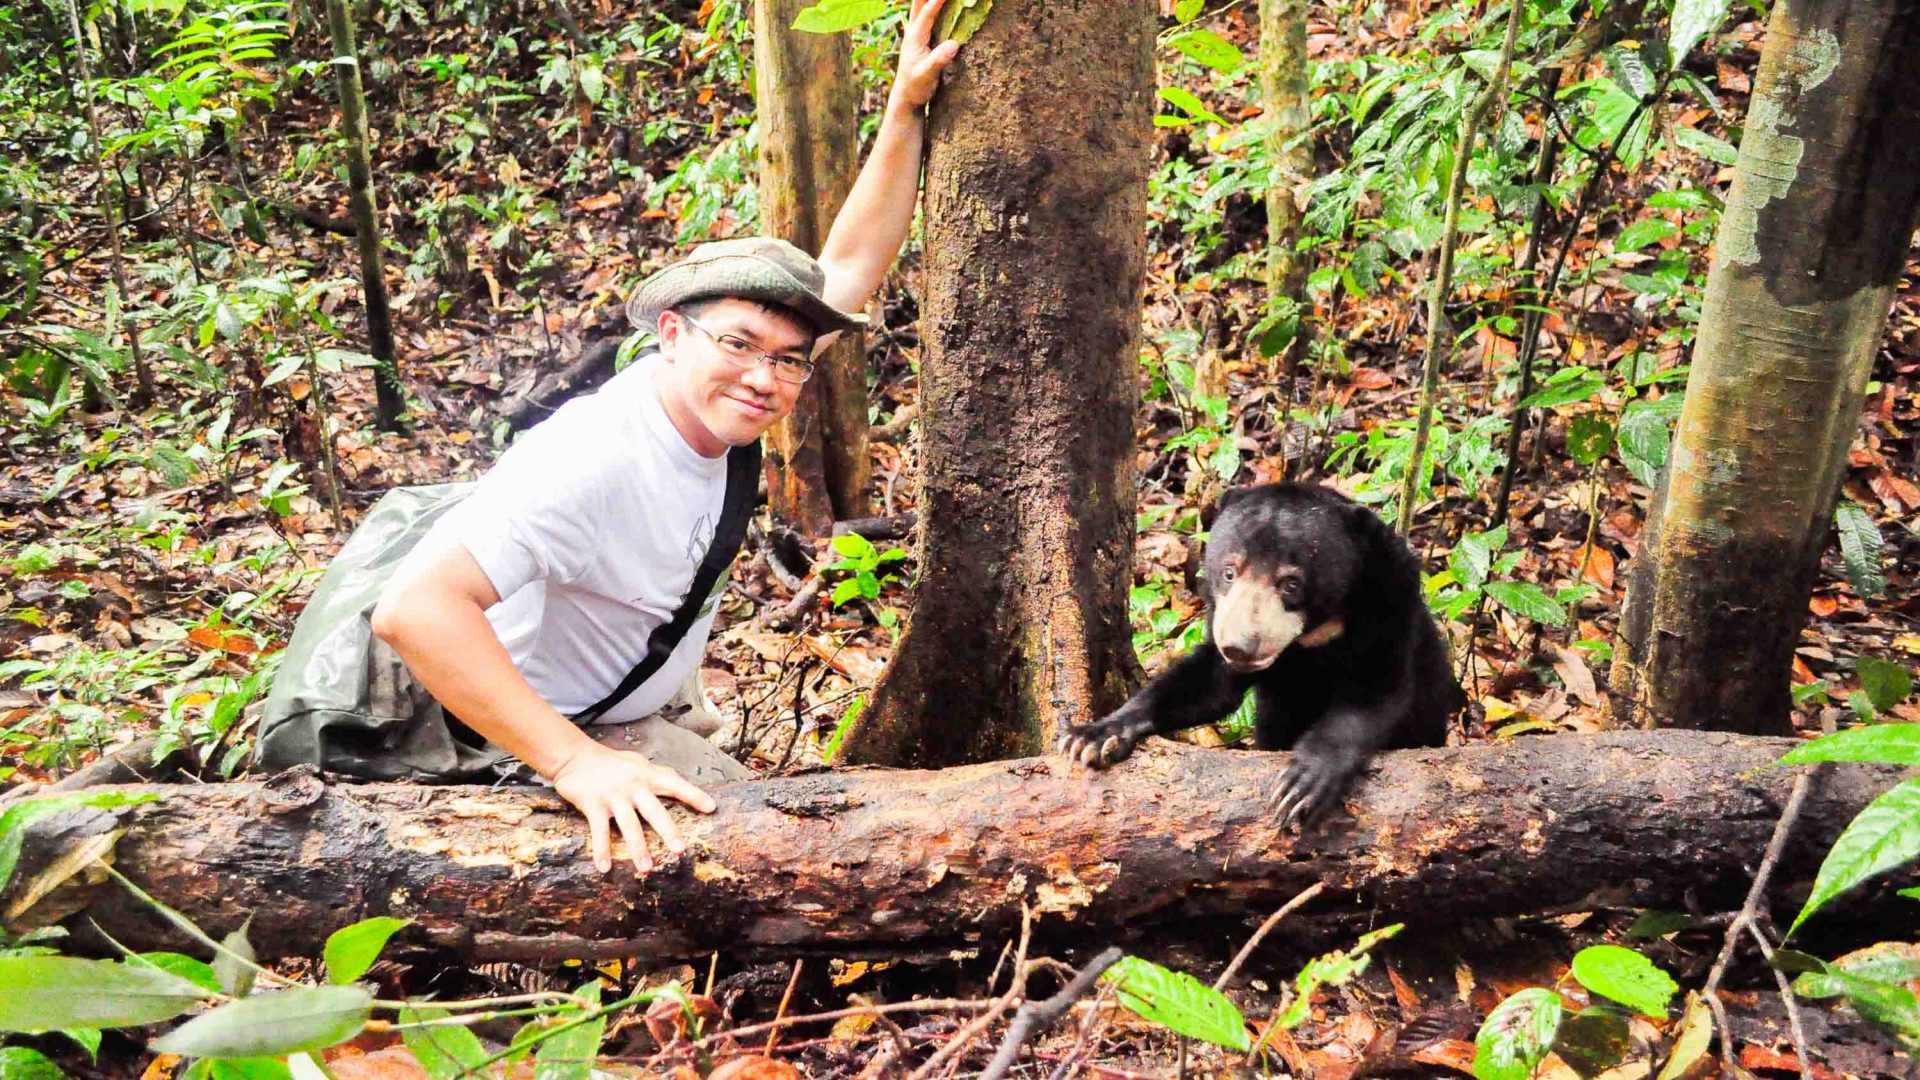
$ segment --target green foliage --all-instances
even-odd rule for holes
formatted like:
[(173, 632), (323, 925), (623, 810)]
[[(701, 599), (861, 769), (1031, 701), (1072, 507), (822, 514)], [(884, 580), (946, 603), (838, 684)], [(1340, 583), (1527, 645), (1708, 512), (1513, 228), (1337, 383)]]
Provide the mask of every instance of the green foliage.
[(1672, 978), (1640, 953), (1623, 947), (1603, 944), (1582, 949), (1572, 960), (1572, 975), (1587, 989), (1625, 1005), (1644, 1015), (1657, 1019), (1667, 1017), (1668, 1006), (1678, 987)]
[(822, 747), (822, 760), (829, 763), (837, 761), (841, 746), (845, 738), (864, 711), (866, 700), (866, 694), (856, 694), (841, 715), (828, 738)]
[(171, 1019), (209, 995), (202, 987), (151, 964), (39, 955), (0, 957), (0, 1031), (33, 1033), (72, 1028), (133, 1026)]
[(479, 1068), (490, 1056), (477, 1037), (464, 1026), (430, 1023), (448, 1018), (451, 1014), (441, 1008), (403, 1008), (398, 1016), (402, 1039), (416, 1061), (432, 1080), (452, 1080)]
[(1882, 570), (1882, 537), (1871, 515), (1867, 510), (1850, 500), (1842, 499), (1836, 507), (1834, 517), (1849, 582), (1857, 595), (1864, 599), (1876, 597), (1884, 593), (1886, 585)]
[(593, 1064), (607, 1023), (599, 1009), (600, 989), (598, 980), (583, 984), (574, 994), (584, 1002), (582, 1007), (556, 1015), (561, 1024), (548, 1032), (535, 1055), (535, 1080), (591, 1080)]
[(38, 797), (15, 802), (0, 813), (0, 890), (4, 890), (11, 880), (20, 855), (27, 827), (34, 822), (53, 815), (86, 808), (113, 809), (158, 801), (159, 796), (152, 793), (135, 793), (114, 791), (65, 793)]
[(1294, 995), (1277, 1022), (1285, 1029), (1294, 1028), (1307, 1019), (1315, 993), (1323, 986), (1342, 985), (1364, 972), (1371, 960), (1370, 951), (1375, 945), (1396, 935), (1404, 928), (1404, 924), (1395, 923), (1363, 935), (1351, 949), (1325, 954), (1309, 962), (1296, 977)]
[(890, 5), (890, 0), (822, 0), (820, 2), (799, 12), (793, 24), (794, 29), (815, 33), (833, 33), (855, 29), (876, 19), (886, 12)]
[(1863, 1018), (1889, 1032), (1909, 1052), (1920, 1048), (1920, 1001), (1905, 984), (1920, 974), (1920, 965), (1913, 961), (1912, 946), (1899, 943), (1880, 943), (1831, 963), (1790, 949), (1777, 949), (1772, 962), (1781, 970), (1797, 974), (1791, 986), (1796, 995), (1815, 1000), (1843, 997)]
[(947, 0), (936, 22), (933, 38), (935, 42), (953, 41), (963, 43), (970, 39), (984, 24), (991, 9), (993, 0)]
[(1103, 973), (1102, 980), (1115, 986), (1119, 1002), (1143, 1018), (1185, 1036), (1243, 1052), (1250, 1047), (1244, 1015), (1224, 995), (1184, 972), (1175, 972), (1138, 957), (1127, 956)]
[(373, 964), (394, 933), (407, 925), (407, 920), (390, 917), (374, 917), (357, 922), (332, 933), (325, 944), (323, 952), (328, 980), (335, 984), (349, 984), (360, 978)]
[(39, 1051), (28, 1047), (11, 1046), (0, 1048), (0, 1080), (63, 1080), (67, 1076), (54, 1062)]
[(1473, 1071), (1477, 1080), (1525, 1080), (1552, 1047), (1564, 1015), (1562, 999), (1553, 990), (1532, 987), (1512, 995), (1493, 1010), (1477, 1034)]
[(229, 1058), (273, 1057), (336, 1045), (362, 1032), (369, 1018), (373, 1000), (371, 993), (357, 986), (298, 986), (271, 993), (262, 993), (224, 1004), (187, 1022), (153, 1043), (154, 1050), (186, 1056)]
[(1905, 667), (1871, 657), (1860, 657), (1856, 664), (1856, 672), (1864, 692), (1877, 710), (1884, 712), (1903, 702), (1913, 692), (1913, 677)]
[(1920, 780), (1906, 780), (1881, 795), (1860, 812), (1837, 839), (1819, 869), (1810, 895), (1788, 931), (1791, 936), (1803, 922), (1836, 896), (1872, 878), (1911, 862), (1920, 852)]
[(856, 598), (877, 600), (885, 583), (900, 581), (898, 575), (884, 571), (884, 567), (907, 559), (907, 552), (897, 548), (879, 550), (866, 538), (855, 533), (848, 533), (832, 539), (833, 549), (842, 556), (840, 560), (825, 567), (823, 573), (844, 575), (836, 584), (830, 595), (831, 603), (837, 608)]

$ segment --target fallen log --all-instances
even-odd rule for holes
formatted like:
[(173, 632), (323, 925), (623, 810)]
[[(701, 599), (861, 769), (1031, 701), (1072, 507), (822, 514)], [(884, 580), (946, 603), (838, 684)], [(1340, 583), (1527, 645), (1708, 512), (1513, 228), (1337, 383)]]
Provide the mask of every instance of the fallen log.
[(574, 397), (595, 390), (615, 374), (615, 362), (626, 335), (624, 331), (616, 330), (609, 335), (600, 337), (587, 344), (578, 357), (562, 369), (542, 376), (525, 395), (510, 402), (502, 412), (510, 431), (521, 431), (538, 423)]
[[(1705, 903), (1737, 906), (1793, 781), (1792, 768), (1766, 768), (1791, 740), (1663, 730), (1518, 739), (1500, 744), (1386, 753), (1337, 819), (1299, 836), (1277, 828), (1265, 808), (1285, 755), (1207, 750), (1157, 742), (1115, 770), (1094, 774), (1056, 758), (1023, 759), (931, 772), (847, 770), (716, 787), (715, 816), (679, 815), (692, 849), (639, 881), (626, 863), (605, 875), (592, 869), (583, 824), (546, 790), (336, 784), (296, 770), (262, 782), (148, 788), (163, 800), (119, 810), (114, 864), (133, 881), (217, 936), (252, 918), (251, 938), (262, 955), (316, 954), (329, 931), (373, 914), (410, 918), (409, 937), (477, 960), (625, 956), (669, 959), (729, 948), (737, 954), (935, 949), (995, 940), (1017, 925), (1023, 900), (1036, 912), (1036, 933), (1113, 932), (1199, 911), (1264, 911), (1319, 880), (1347, 907), (1415, 921), (1674, 903), (1689, 889)], [(1881, 766), (1836, 766), (1815, 783), (1780, 869), (1780, 882), (1809, 878), (1839, 829), (1899, 775)], [(179, 947), (178, 932), (122, 887), (78, 875), (38, 906), (42, 914), (78, 911), (128, 947)]]

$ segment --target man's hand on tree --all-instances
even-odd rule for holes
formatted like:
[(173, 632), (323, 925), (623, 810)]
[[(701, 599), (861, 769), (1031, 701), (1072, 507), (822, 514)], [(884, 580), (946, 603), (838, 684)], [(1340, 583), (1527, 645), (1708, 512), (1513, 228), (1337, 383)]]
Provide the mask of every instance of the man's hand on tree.
[(712, 813), (716, 807), (712, 798), (668, 767), (656, 764), (640, 754), (588, 744), (563, 763), (551, 777), (557, 792), (586, 816), (590, 827), (591, 849), (596, 867), (604, 873), (612, 868), (611, 822), (617, 822), (637, 873), (646, 874), (653, 866), (642, 824), (643, 820), (657, 832), (669, 852), (680, 853), (686, 846), (661, 800), (670, 797), (701, 813)]
[(889, 108), (917, 110), (925, 106), (935, 94), (941, 73), (959, 50), (958, 43), (949, 41), (933, 47), (931, 40), (937, 17), (946, 0), (913, 0), (906, 26), (895, 81), (890, 93)]

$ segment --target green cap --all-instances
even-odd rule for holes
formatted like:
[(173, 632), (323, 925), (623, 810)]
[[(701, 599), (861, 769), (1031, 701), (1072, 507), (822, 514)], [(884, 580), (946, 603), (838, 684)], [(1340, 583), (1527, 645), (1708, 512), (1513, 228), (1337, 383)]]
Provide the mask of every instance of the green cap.
[(786, 241), (765, 237), (748, 237), (705, 243), (685, 258), (656, 272), (635, 289), (626, 306), (628, 317), (637, 328), (652, 329), (661, 312), (692, 301), (725, 298), (738, 298), (778, 305), (805, 319), (819, 336), (868, 324), (865, 314), (840, 312), (822, 299), (826, 273), (815, 259)]

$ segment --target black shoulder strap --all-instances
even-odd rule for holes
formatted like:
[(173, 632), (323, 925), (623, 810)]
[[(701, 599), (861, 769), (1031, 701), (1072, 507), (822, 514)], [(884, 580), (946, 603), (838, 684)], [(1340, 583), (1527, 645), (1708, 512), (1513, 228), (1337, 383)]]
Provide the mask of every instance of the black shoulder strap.
[(653, 630), (645, 654), (624, 679), (603, 699), (572, 718), (576, 724), (590, 724), (622, 701), (660, 669), (692, 628), (706, 599), (737, 554), (743, 541), (757, 498), (761, 458), (760, 446), (758, 442), (730, 450), (727, 459), (727, 475), (722, 511), (712, 539), (696, 571), (692, 584), (671, 619)]

